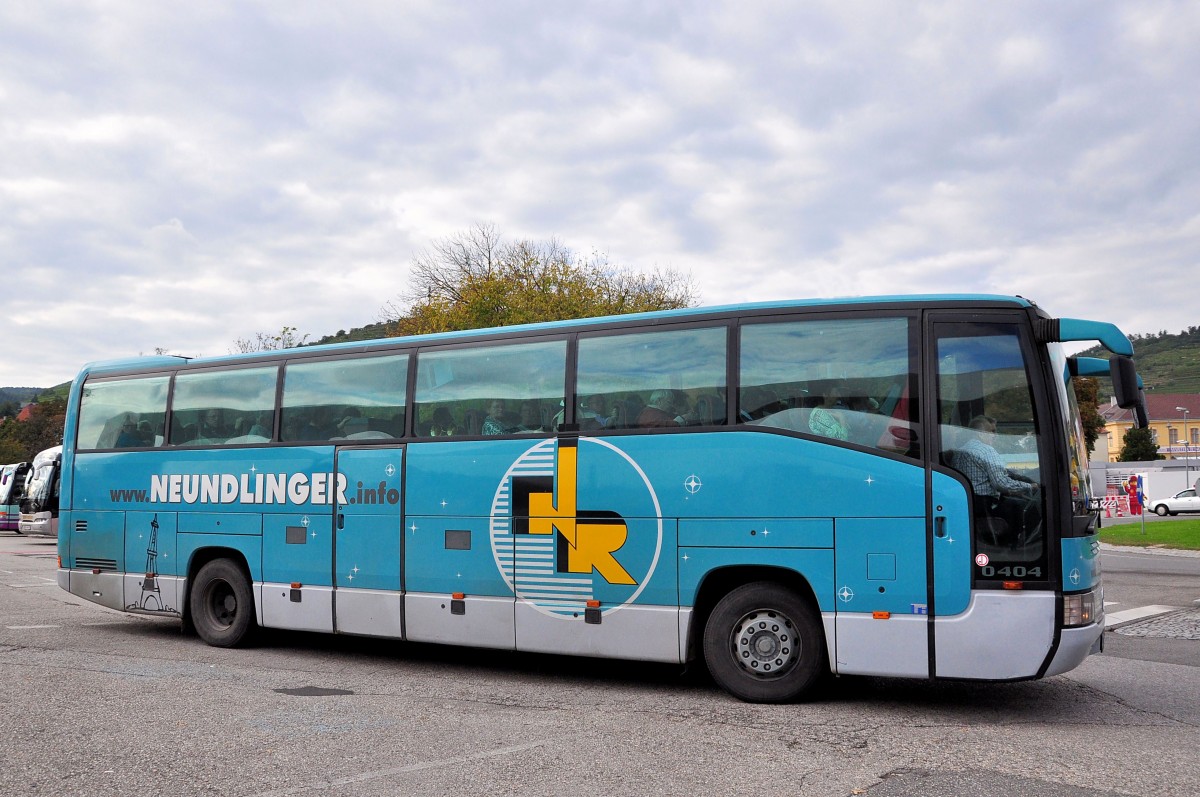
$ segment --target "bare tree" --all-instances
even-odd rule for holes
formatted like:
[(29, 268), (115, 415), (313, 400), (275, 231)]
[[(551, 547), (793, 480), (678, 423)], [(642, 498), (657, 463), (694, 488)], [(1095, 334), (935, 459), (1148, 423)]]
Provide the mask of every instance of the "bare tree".
[(296, 327), (284, 326), (278, 334), (258, 332), (253, 340), (246, 338), (240, 338), (234, 341), (235, 353), (248, 353), (293, 348), (304, 345), (309, 337), (307, 333), (298, 337)]

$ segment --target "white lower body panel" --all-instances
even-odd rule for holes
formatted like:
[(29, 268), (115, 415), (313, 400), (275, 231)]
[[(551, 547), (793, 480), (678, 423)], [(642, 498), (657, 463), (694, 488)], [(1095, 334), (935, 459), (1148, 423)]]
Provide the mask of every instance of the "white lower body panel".
[(992, 591), (973, 591), (967, 611), (954, 617), (935, 619), (936, 671), (937, 677), (999, 680), (1035, 677), (1055, 641), (1056, 601), (1054, 592)]
[(871, 615), (855, 613), (838, 613), (836, 617), (836, 648), (831, 644), (829, 649), (836, 652), (834, 670), (840, 674), (845, 674), (925, 678), (929, 676), (928, 633), (928, 617), (921, 615), (893, 615), (887, 619), (876, 619)]
[(587, 624), (582, 610), (577, 616), (549, 615), (527, 603), (516, 602), (516, 632), (517, 649), (523, 651), (610, 658), (678, 663), (685, 659), (681, 654), (680, 611), (678, 607), (626, 605), (602, 614), (600, 624)]
[(514, 646), (514, 602), (512, 598), (475, 596), (463, 598), (464, 613), (456, 615), (452, 613), (452, 598), (444, 594), (407, 593), (404, 597), (405, 625), (405, 638), (414, 641), (512, 650)]
[(293, 601), (290, 584), (272, 583), (255, 584), (254, 591), (258, 606), (258, 617), (260, 625), (267, 627), (302, 631), (333, 632), (333, 591), (331, 587), (305, 586), (298, 590), (300, 601)]

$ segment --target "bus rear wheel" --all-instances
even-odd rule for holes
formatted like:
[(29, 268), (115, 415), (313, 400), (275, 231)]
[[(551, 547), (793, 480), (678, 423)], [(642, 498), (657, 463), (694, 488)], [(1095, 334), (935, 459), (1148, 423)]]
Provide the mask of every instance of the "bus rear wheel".
[(235, 647), (248, 641), (255, 626), (254, 605), (250, 584), (243, 570), (228, 559), (218, 559), (207, 563), (199, 570), (192, 584), (190, 595), (190, 609), (191, 619), (198, 635), (209, 645), (220, 647)]
[(773, 582), (753, 582), (731, 591), (715, 607), (705, 627), (703, 641), (705, 661), (714, 680), (728, 692), (747, 702), (778, 703), (796, 700), (811, 692), (828, 670), (824, 636), (817, 614), (811, 605), (793, 590)]

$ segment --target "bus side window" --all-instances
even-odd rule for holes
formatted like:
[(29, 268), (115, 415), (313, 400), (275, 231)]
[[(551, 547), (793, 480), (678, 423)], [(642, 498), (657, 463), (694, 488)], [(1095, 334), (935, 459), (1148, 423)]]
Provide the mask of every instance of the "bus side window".
[(596, 396), (603, 396), (603, 410), (598, 402), (590, 411), (597, 428), (672, 428), (725, 423), (724, 401), (726, 376), (726, 327), (721, 326), (656, 331), (580, 338), (579, 345), (577, 390), (584, 402)]
[(884, 317), (872, 316), (787, 322), (746, 323), (742, 326), (737, 421), (876, 448), (915, 458), (920, 457), (916, 393), (915, 321), (905, 316)]
[[(433, 437), (526, 434), (549, 431), (547, 426), (536, 426), (542, 415), (542, 407), (562, 407), (566, 365), (566, 341), (556, 341), (456, 348), (418, 354), (416, 404), (418, 433)], [(526, 418), (522, 418), (522, 407), (528, 407)]]
[(231, 423), (240, 415), (273, 415), (278, 370), (275, 366), (180, 373), (176, 378), (172, 407), (173, 419), (171, 445), (235, 445), (249, 441), (238, 437)]
[(402, 436), (409, 354), (382, 355), (289, 363), (284, 370), (284, 387), (281, 408), (281, 440), (288, 442), (320, 442), (345, 439), (385, 439)]

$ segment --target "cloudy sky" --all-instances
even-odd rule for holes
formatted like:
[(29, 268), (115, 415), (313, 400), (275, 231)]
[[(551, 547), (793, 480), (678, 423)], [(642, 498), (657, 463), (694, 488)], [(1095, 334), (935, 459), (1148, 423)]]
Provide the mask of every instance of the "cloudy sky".
[(558, 240), (581, 254), (605, 253), (611, 262), (643, 270), (668, 267), (692, 275), (703, 303), (887, 293), (979, 292), (1027, 295), (1056, 315), (1110, 319), (1129, 332), (1173, 331), (1200, 323), (1200, 4), (1193, 2), (846, 2), (414, 2), (39, 2), (0, 3), (0, 385), (47, 386), (69, 380), (83, 362), (166, 350), (187, 355), (228, 354), (237, 339), (292, 326), (315, 337), (378, 320), (382, 306), (404, 290), (411, 259), (433, 242), (485, 222), (511, 239)]

